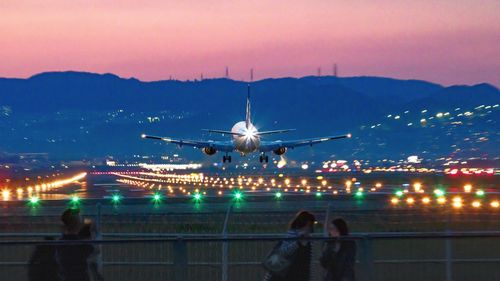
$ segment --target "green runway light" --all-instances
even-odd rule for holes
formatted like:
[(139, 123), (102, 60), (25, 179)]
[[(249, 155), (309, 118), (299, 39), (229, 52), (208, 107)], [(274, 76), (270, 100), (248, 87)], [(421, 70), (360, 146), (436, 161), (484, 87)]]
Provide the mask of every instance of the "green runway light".
[(282, 197), (282, 193), (280, 192), (276, 192), (275, 195), (276, 200), (277, 199), (281, 199)]
[(121, 201), (121, 196), (117, 194), (116, 194), (114, 195), (113, 195), (111, 199), (113, 203), (119, 203), (120, 199)]
[(29, 203), (33, 205), (37, 205), (40, 201), (40, 199), (38, 197), (34, 196), (30, 198), (29, 199)]
[(76, 196), (72, 196), (71, 198), (71, 202), (77, 204), (75, 203), (79, 203), (80, 199), (79, 197), (75, 195)]
[(237, 192), (234, 194), (234, 198), (237, 200), (241, 200), (243, 196), (241, 192)]
[(434, 193), (437, 197), (441, 197), (445, 195), (445, 191), (441, 189), (436, 189), (435, 188)]
[(355, 194), (356, 197), (362, 197), (364, 195), (362, 191), (357, 191)]
[(479, 189), (479, 190), (476, 191), (476, 195), (481, 197), (485, 195), (485, 194), (484, 190)]
[(404, 192), (400, 190), (399, 190), (395, 192), (395, 195), (399, 197), (402, 197), (404, 194)]
[(160, 202), (162, 198), (161, 194), (159, 193), (155, 193), (152, 198), (153, 202), (156, 204)]
[(195, 201), (198, 202), (202, 199), (202, 195), (199, 193), (195, 193), (194, 196), (193, 195)]
[(317, 192), (316, 195), (316, 197), (320, 198), (322, 195), (322, 193), (321, 192)]

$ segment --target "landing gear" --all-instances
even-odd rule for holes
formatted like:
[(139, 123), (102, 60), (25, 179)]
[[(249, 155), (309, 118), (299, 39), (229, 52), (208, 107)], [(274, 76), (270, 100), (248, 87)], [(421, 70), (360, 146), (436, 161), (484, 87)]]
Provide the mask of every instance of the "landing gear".
[(224, 155), (223, 158), (223, 163), (226, 163), (227, 160), (228, 164), (229, 162), (230, 164), (232, 159), (230, 155)]
[(269, 159), (267, 155), (262, 154), (262, 155), (259, 156), (259, 160), (261, 163), (266, 162), (264, 163), (268, 163)]

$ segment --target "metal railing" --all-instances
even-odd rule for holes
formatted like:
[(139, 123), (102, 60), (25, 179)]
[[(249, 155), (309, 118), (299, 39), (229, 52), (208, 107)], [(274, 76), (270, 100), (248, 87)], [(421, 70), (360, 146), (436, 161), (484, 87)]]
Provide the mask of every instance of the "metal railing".
[[(102, 246), (102, 264), (105, 270), (113, 268), (127, 271), (144, 272), (157, 270), (166, 273), (156, 280), (193, 280), (194, 275), (199, 280), (256, 280), (264, 273), (261, 265), (261, 260), (276, 241), (292, 239), (279, 235), (241, 235), (227, 234), (223, 236), (218, 235), (188, 236), (176, 236), (157, 234), (155, 238), (150, 237), (146, 238), (138, 233), (133, 240), (131, 234), (121, 235), (122, 234), (103, 235), (104, 240), (80, 241), (64, 241), (16, 240), (20, 238), (38, 237), (43, 234), (2, 234), (0, 244), (1, 259), (0, 268), (17, 267), (26, 272), (28, 264), (27, 259), (23, 261), (21, 256), (28, 257), (35, 246), (50, 245), (56, 247), (62, 245), (89, 244)], [(500, 259), (499, 244), (500, 232), (463, 232), (443, 233), (429, 232), (427, 233), (357, 233), (343, 239), (356, 240), (358, 247), (356, 270), (360, 280), (419, 280), (418, 269), (423, 265), (433, 268), (426, 273), (433, 276), (432, 280), (468, 280), (454, 274), (456, 264), (478, 269), (490, 266), (489, 275), (494, 281), (500, 274)], [(381, 248), (392, 245), (403, 245), (403, 248), (411, 247), (412, 241), (422, 244), (429, 243), (435, 246), (445, 243), (445, 247), (436, 247), (444, 250), (441, 254), (433, 257), (436, 253), (422, 257), (409, 258), (407, 254), (397, 257), (388, 257)], [(481, 249), (483, 256), (455, 257), (453, 249), (464, 252), (460, 240), (472, 241), (482, 240), (483, 248)], [(133, 280), (122, 274), (117, 273), (113, 275), (108, 273), (108, 280)], [(316, 245), (320, 245), (329, 238), (322, 237), (312, 237), (308, 239)], [(18, 254), (18, 260), (8, 260), (8, 252)], [(206, 252), (203, 256), (197, 255), (196, 248)], [(390, 268), (393, 268), (394, 278), (388, 278)], [(319, 255), (320, 247), (315, 247), (315, 257)], [(149, 251), (153, 252), (136, 255), (138, 251)], [(404, 269), (394, 269), (393, 265), (406, 267)], [(319, 267), (315, 258), (314, 263), (318, 273)], [(316, 274), (315, 280), (319, 280), (320, 274)], [(119, 237), (129, 237), (124, 239), (116, 239)], [(9, 280), (27, 280), (10, 278)], [(0, 273), (1, 280), (6, 280)], [(19, 256), (23, 252), (27, 253)], [(483, 278), (478, 280), (488, 280)]]
[[(267, 209), (255, 209), (243, 211), (233, 204), (221, 205), (217, 207), (217, 213), (212, 213), (213, 209), (204, 211), (212, 217), (217, 216), (218, 224), (214, 233), (183, 233), (103, 232), (103, 226), (111, 216), (124, 216), (124, 213), (115, 214), (112, 208), (98, 204), (86, 206), (85, 215), (93, 217), (97, 232), (97, 240), (82, 242), (98, 246), (101, 250), (98, 262), (104, 269), (106, 280), (210, 280), (235, 281), (260, 280), (264, 273), (260, 262), (278, 240), (288, 239), (282, 235), (272, 234), (235, 234), (230, 230), (231, 223), (243, 223), (237, 221), (243, 213), (265, 213)], [(369, 281), (382, 280), (500, 280), (500, 231), (451, 231), (451, 216), (443, 220), (443, 231), (435, 232), (376, 232), (354, 233), (348, 238), (356, 241), (358, 250), (356, 268), (357, 280)], [(58, 233), (0, 233), (0, 280), (27, 280), (26, 276), (29, 266), (28, 260), (35, 247), (42, 245), (56, 245), (76, 243), (64, 241), (40, 241), (45, 236), (59, 237)], [(318, 263), (318, 258), (326, 233), (319, 233), (309, 239), (315, 244), (313, 264), (316, 274), (313, 280), (321, 280), (321, 269)], [(327, 201), (306, 206), (318, 214), (323, 214), (323, 224), (329, 221), (331, 213), (344, 212), (334, 209)], [(282, 206), (279, 212), (286, 212), (285, 216), (299, 207), (295, 204)], [(58, 222), (57, 214), (60, 210), (53, 209), (48, 212), (51, 221)], [(163, 212), (162, 216), (171, 216), (172, 213)], [(397, 218), (402, 219), (398, 213)]]

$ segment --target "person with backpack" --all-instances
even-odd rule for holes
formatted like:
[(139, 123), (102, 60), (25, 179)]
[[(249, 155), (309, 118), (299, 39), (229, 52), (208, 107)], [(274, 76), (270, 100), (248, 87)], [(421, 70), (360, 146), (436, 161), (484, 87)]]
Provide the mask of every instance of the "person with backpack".
[(295, 238), (297, 239), (284, 240), (278, 243), (264, 261), (263, 265), (267, 272), (263, 280), (266, 281), (311, 281), (312, 246), (310, 241), (299, 239), (309, 237), (314, 230), (315, 216), (311, 213), (307, 211), (301, 211), (291, 220), (287, 234), (287, 238)]

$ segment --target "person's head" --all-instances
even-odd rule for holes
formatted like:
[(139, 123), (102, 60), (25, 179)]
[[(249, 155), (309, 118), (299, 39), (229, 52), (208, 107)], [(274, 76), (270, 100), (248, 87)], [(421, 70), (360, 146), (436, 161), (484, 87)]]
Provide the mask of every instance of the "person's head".
[(296, 215), (291, 221), (289, 225), (289, 229), (298, 231), (306, 233), (312, 233), (314, 229), (314, 224), (316, 220), (314, 215), (311, 213), (307, 211), (301, 211), (296, 214)]
[(349, 234), (349, 232), (347, 224), (344, 219), (340, 218), (337, 218), (332, 220), (328, 226), (328, 231), (330, 236), (334, 237), (345, 236)]
[(61, 220), (64, 226), (66, 232), (73, 233), (75, 234), (79, 232), (81, 227), (82, 220), (80, 214), (80, 210), (78, 209), (74, 209), (70, 208), (65, 210), (61, 216)]

